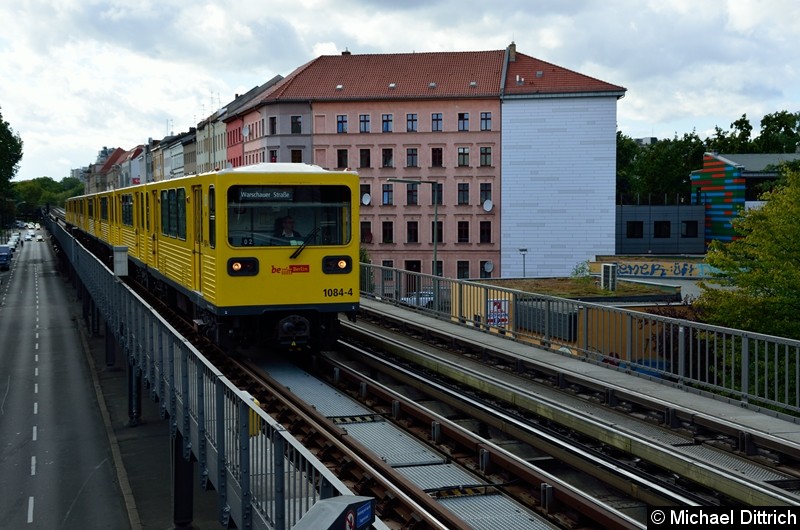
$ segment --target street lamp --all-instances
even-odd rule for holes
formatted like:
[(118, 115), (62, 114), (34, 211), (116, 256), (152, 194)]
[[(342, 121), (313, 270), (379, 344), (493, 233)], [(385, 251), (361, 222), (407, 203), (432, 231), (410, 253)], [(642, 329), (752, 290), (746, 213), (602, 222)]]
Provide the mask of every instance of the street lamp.
[(438, 200), (434, 196), (435, 185), (439, 182), (431, 180), (410, 179), (394, 178), (389, 178), (388, 181), (393, 182), (411, 184), (418, 184), (423, 183), (431, 185), (432, 198), (434, 203), (434, 218), (433, 241), (433, 275), (439, 276), (438, 271), (437, 251), (438, 239)]
[(527, 277), (526, 276), (526, 262), (525, 260), (528, 249), (526, 248), (520, 248), (518, 249), (522, 256), (523, 272), (523, 278)]

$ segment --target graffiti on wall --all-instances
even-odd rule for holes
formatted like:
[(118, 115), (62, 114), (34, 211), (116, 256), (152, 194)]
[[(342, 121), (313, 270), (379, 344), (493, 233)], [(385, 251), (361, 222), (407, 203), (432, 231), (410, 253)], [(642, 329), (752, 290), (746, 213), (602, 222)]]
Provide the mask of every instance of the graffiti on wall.
[[(710, 278), (717, 269), (705, 263), (696, 261), (637, 261), (639, 260), (625, 261), (616, 261), (617, 267), (617, 274), (620, 276), (633, 276), (659, 278)], [(601, 264), (596, 264), (599, 270)]]

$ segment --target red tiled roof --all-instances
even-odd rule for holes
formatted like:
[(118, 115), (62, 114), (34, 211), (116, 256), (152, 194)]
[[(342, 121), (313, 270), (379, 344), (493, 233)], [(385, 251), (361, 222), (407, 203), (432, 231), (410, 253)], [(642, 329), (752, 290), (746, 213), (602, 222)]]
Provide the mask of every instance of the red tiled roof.
[(520, 53), (516, 53), (516, 60), (509, 63), (506, 79), (505, 94), (510, 95), (535, 94), (563, 94), (607, 92), (623, 92), (627, 89), (570, 70)]
[[(346, 53), (338, 56), (321, 56), (298, 68), (259, 97), (257, 101), (302, 101), (451, 98), (486, 97), (501, 97), (502, 76), (506, 50), (474, 52), (441, 52), (398, 54), (369, 54), (359, 55)], [(519, 53), (515, 53), (516, 60), (510, 63), (506, 74), (505, 93), (509, 95), (596, 92), (624, 92), (625, 89)], [(525, 81), (517, 83), (517, 75)]]
[(110, 155), (103, 165), (100, 172), (104, 173), (108, 172), (112, 169), (114, 165), (118, 164), (123, 161), (126, 151), (120, 148), (115, 148), (114, 152)]

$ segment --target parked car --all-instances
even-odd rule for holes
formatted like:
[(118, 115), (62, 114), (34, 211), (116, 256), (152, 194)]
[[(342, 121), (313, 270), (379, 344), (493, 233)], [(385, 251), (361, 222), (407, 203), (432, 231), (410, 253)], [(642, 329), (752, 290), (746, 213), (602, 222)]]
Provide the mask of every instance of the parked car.
[(0, 245), (0, 270), (9, 270), (10, 268), (12, 256), (12, 252), (11, 248), (7, 245)]
[(406, 296), (401, 298), (401, 302), (405, 304), (417, 307), (431, 308), (433, 303), (433, 290), (423, 290), (416, 292), (409, 292)]

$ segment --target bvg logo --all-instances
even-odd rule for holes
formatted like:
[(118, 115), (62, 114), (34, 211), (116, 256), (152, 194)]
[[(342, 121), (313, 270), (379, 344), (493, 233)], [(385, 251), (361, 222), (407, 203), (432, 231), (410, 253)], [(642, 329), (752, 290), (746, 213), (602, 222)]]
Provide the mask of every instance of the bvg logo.
[(272, 266), (272, 273), (274, 274), (289, 275), (297, 273), (306, 273), (310, 272), (310, 266), (306, 264), (302, 265), (291, 265), (288, 267), (280, 267)]

